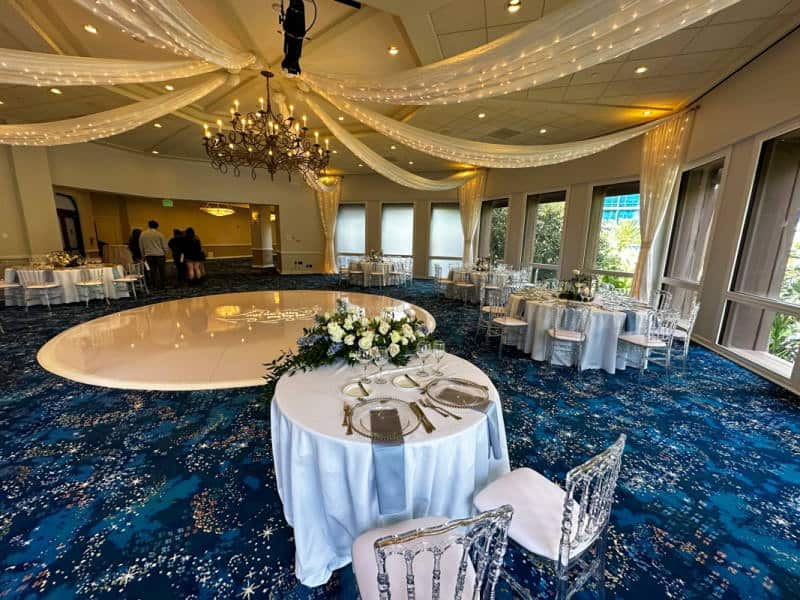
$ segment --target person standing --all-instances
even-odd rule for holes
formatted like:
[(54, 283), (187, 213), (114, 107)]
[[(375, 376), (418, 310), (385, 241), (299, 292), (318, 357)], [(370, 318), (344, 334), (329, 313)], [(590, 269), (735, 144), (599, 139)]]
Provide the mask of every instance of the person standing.
[(183, 254), (186, 267), (187, 277), (190, 284), (203, 278), (204, 274), (203, 262), (205, 258), (200, 240), (195, 234), (193, 228), (189, 227), (185, 232), (183, 242)]
[(139, 241), (142, 233), (141, 229), (134, 228), (131, 233), (128, 244), (128, 247), (131, 253), (132, 258), (134, 263), (142, 261), (142, 256)]
[(149, 270), (151, 285), (154, 289), (164, 289), (165, 285), (165, 262), (167, 253), (169, 249), (164, 235), (158, 230), (159, 224), (154, 220), (148, 221), (148, 229), (142, 233), (139, 239), (140, 250)]
[(169, 240), (168, 245), (171, 251), (173, 260), (175, 266), (177, 278), (177, 284), (180, 286), (186, 279), (186, 267), (185, 263), (182, 259), (183, 247), (183, 232), (179, 229), (173, 229), (173, 237)]

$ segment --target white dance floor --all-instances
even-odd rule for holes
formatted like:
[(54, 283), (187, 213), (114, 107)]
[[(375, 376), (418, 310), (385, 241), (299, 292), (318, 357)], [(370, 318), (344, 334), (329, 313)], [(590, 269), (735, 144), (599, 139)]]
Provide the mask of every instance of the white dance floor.
[(337, 299), (344, 298), (366, 309), (368, 316), (377, 315), (382, 309), (397, 307), (414, 308), (432, 331), (436, 322), (427, 311), (402, 301), (383, 296), (349, 292), (321, 291), (262, 291), (207, 296), (177, 300), (130, 309), (93, 320), (64, 331), (46, 343), (36, 356), (41, 366), (53, 373), (78, 382), (114, 388), (146, 390), (194, 390), (242, 387), (264, 385), (265, 364), (276, 358), (282, 350), (296, 349), (296, 340), (313, 321), (316, 313), (335, 310)]

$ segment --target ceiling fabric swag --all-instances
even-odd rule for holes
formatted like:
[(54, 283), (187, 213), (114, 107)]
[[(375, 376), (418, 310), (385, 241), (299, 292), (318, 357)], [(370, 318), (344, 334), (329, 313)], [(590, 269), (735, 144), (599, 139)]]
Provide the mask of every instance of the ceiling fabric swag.
[(185, 78), (208, 73), (220, 69), (218, 65), (203, 61), (178, 60), (174, 61), (143, 61), (80, 57), (6, 49), (0, 49), (0, 83), (32, 86), (53, 85), (65, 86), (82, 85), (109, 85), (153, 82)]
[(137, 38), (150, 44), (183, 56), (192, 56), (234, 71), (249, 67), (256, 67), (257, 60), (254, 55), (234, 47), (217, 37), (196, 19), (176, 0), (74, 0), (78, 4)]
[(226, 83), (229, 77), (228, 73), (218, 73), (184, 90), (167, 94), (98, 113), (60, 121), (24, 124), (0, 125), (0, 144), (39, 146), (50, 146), (86, 142), (107, 137), (128, 131), (157, 118), (180, 109), (200, 99)]
[(645, 301), (649, 301), (652, 287), (652, 247), (657, 232), (664, 221), (680, 172), (680, 168), (684, 157), (694, 115), (694, 110), (673, 117), (645, 135), (643, 144), (640, 189), (640, 225), (641, 243), (632, 283), (631, 295)]
[(622, 3), (618, 0), (576, 0), (534, 22), (496, 40), (439, 62), (383, 76), (373, 76), (304, 72), (300, 77), (315, 89), (354, 100), (398, 104), (432, 105), (464, 102), (513, 93), (552, 81), (610, 60), (664, 37), (734, 4), (739, 0), (629, 0)]
[(306, 93), (303, 98), (306, 103), (319, 117), (331, 133), (354, 154), (371, 168), (388, 179), (406, 187), (420, 190), (433, 191), (442, 191), (457, 188), (463, 185), (466, 179), (475, 175), (473, 170), (440, 180), (434, 180), (422, 177), (399, 167), (387, 160), (371, 149), (340, 125), (323, 110), (315, 98)]
[(349, 114), (375, 131), (411, 148), (443, 159), (490, 168), (528, 168), (556, 164), (595, 154), (645, 133), (666, 121), (669, 117), (603, 136), (569, 143), (541, 145), (517, 145), (488, 143), (447, 136), (409, 125), (356, 104), (345, 99), (323, 94), (326, 99), (338, 109)]

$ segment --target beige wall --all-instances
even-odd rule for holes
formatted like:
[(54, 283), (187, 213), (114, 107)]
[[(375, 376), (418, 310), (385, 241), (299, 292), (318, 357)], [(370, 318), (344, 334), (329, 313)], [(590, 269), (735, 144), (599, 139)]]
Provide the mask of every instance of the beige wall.
[(23, 215), (16, 190), (16, 180), (11, 157), (11, 149), (6, 146), (0, 146), (0, 261), (12, 262), (21, 258), (27, 257), (30, 253)]

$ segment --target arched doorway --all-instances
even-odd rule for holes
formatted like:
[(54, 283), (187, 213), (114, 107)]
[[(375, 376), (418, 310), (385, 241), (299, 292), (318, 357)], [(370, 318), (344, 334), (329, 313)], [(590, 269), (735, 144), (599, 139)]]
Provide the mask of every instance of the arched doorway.
[(79, 214), (76, 203), (72, 197), (68, 195), (60, 193), (55, 193), (55, 204), (61, 232), (64, 252), (77, 253), (85, 256), (84, 246), (81, 229)]

